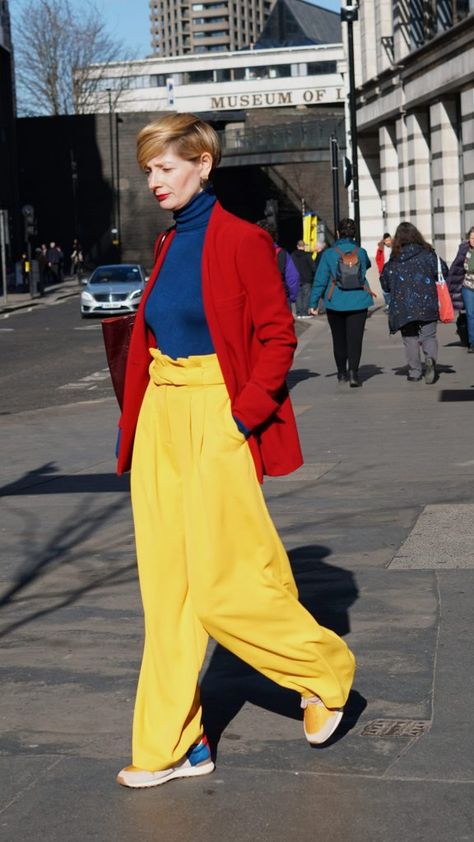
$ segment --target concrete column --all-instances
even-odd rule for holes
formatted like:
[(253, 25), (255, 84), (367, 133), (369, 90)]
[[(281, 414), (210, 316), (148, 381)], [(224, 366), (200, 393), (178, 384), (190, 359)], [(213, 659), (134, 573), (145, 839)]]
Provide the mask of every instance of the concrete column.
[[(354, 52), (356, 56), (359, 55), (362, 66), (362, 77), (364, 81), (372, 79), (377, 75), (376, 46), (376, 38), (375, 3), (361, 3), (359, 7), (361, 41), (360, 46), (361, 53)], [(357, 42), (355, 42), (355, 49), (357, 46)]]
[(431, 183), (429, 113), (421, 111), (406, 114), (407, 140), (408, 200), (409, 219), (430, 243), (433, 237)]
[(374, 261), (377, 244), (382, 236), (384, 223), (380, 193), (380, 165), (378, 132), (366, 133), (358, 135), (359, 147), (359, 185), (361, 229), (361, 244), (367, 251), (372, 262)]
[[(391, 66), (390, 61), (391, 55), (387, 48), (382, 45), (382, 37), (393, 37), (393, 25), (392, 0), (378, 0), (375, 7), (376, 16), (375, 17), (375, 36), (376, 58), (376, 74), (379, 75)], [(366, 4), (361, 4), (363, 9)]]
[(462, 91), (460, 95), (461, 111), (462, 150), (463, 170), (462, 177), (463, 189), (462, 216), (461, 222), (462, 236), (474, 225), (474, 84)]
[(400, 220), (400, 202), (398, 172), (398, 159), (395, 123), (383, 125), (379, 130), (380, 168), (381, 200), (384, 220), (383, 225), (384, 231), (388, 231), (392, 236)]
[(448, 263), (454, 258), (461, 238), (461, 220), (459, 142), (457, 128), (457, 116), (455, 99), (445, 98), (430, 106), (431, 138), (431, 167), (433, 226), (433, 244)]
[(408, 220), (410, 212), (408, 200), (408, 158), (407, 129), (405, 119), (405, 115), (401, 115), (396, 122), (396, 138), (398, 157), (398, 180), (399, 192), (400, 214), (400, 220)]

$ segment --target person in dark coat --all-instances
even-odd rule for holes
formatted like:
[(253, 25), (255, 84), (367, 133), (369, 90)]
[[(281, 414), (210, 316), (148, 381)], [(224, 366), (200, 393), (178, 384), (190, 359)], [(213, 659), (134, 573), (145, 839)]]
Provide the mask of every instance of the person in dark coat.
[[(465, 265), (468, 252), (474, 251), (474, 226), (468, 231), (467, 239), (460, 243), (457, 254), (449, 270), (447, 282), (454, 308), (459, 311), (465, 309), (467, 317), (462, 316), (463, 323), (466, 318), (467, 324), (467, 341), (469, 353), (474, 353), (474, 289), (468, 287), (469, 280), (466, 281), (466, 270)], [(460, 316), (458, 316), (458, 332), (462, 339)]]
[(278, 267), (286, 293), (288, 305), (292, 311), (292, 305), (296, 302), (299, 290), (300, 282), (300, 277), (295, 265), (289, 253), (277, 243), (277, 232), (275, 227), (269, 219), (263, 219), (257, 222), (257, 225), (268, 233), (272, 238), (276, 255)]
[(47, 252), (48, 252), (46, 244), (42, 244), (41, 247), (36, 249), (36, 258), (38, 262), (39, 271), (38, 290), (40, 296), (43, 296), (48, 277), (48, 259)]
[(315, 270), (315, 264), (311, 256), (305, 249), (305, 244), (303, 240), (299, 240), (296, 248), (291, 255), (294, 264), (299, 274), (300, 284), (298, 295), (296, 301), (296, 318), (312, 318), (309, 313), (309, 302)]
[[(391, 334), (401, 331), (409, 369), (407, 379), (413, 382), (420, 381), (424, 375), (420, 355), (420, 345), (425, 353), (425, 382), (431, 384), (437, 379), (436, 364), (438, 349), (437, 334), (437, 323), (439, 316), (438, 299), (436, 285), (438, 274), (438, 258), (432, 246), (428, 244), (415, 226), (408, 222), (402, 222), (397, 228), (393, 242), (391, 258), (384, 268), (380, 279), (383, 290), (390, 293), (388, 320)], [(445, 262), (441, 261), (442, 272), (445, 278), (448, 271)]]

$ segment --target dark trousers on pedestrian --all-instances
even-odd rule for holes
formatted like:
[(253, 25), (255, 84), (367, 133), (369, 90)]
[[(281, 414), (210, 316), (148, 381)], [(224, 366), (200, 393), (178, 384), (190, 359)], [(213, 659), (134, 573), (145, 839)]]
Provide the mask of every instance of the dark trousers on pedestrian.
[(466, 313), (467, 329), (468, 333), (469, 345), (474, 345), (474, 290), (463, 286), (462, 290), (462, 294), (464, 306)]
[(420, 347), (422, 348), (426, 358), (430, 356), (436, 363), (438, 350), (437, 333), (437, 322), (425, 322), (415, 321), (402, 326), (401, 329), (410, 376), (419, 378), (422, 374), (422, 364), (420, 356)]
[(309, 304), (312, 284), (302, 283), (300, 286), (298, 294), (296, 301), (296, 316), (309, 316)]
[(348, 366), (350, 371), (356, 373), (359, 367), (365, 323), (367, 316), (367, 309), (346, 312), (327, 309), (327, 316), (332, 335), (334, 356), (339, 375), (345, 374)]

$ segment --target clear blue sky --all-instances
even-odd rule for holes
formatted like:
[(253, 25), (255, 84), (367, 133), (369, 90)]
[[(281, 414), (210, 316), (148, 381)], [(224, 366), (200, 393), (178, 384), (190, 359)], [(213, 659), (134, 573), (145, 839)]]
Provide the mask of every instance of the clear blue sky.
[[(143, 58), (151, 53), (149, 17), (149, 0), (95, 0), (95, 4), (103, 16), (110, 34), (125, 42), (132, 54), (138, 58)], [(317, 4), (337, 12), (341, 6), (339, 0), (318, 0)], [(9, 6), (13, 17), (16, 10), (22, 7), (22, 0), (10, 0)], [(80, 9), (83, 5), (82, 0), (71, 0), (72, 4)]]

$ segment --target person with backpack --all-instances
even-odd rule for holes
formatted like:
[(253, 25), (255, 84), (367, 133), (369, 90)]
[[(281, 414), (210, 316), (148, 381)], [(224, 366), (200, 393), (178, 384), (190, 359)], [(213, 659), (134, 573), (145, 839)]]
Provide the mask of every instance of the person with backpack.
[(339, 222), (337, 234), (338, 238), (332, 247), (325, 250), (321, 256), (316, 271), (310, 301), (310, 313), (316, 316), (316, 309), (319, 299), (323, 298), (329, 324), (331, 330), (338, 382), (342, 384), (349, 381), (351, 387), (361, 387), (358, 373), (364, 330), (368, 309), (372, 305), (375, 295), (371, 291), (366, 278), (366, 273), (371, 264), (367, 251), (356, 244), (356, 228), (353, 219), (345, 218)]
[(388, 317), (390, 333), (401, 331), (408, 365), (408, 381), (417, 382), (423, 379), (423, 370), (420, 354), (420, 345), (425, 355), (424, 381), (428, 384), (433, 384), (437, 380), (436, 364), (438, 348), (437, 335), (437, 323), (439, 316), (437, 282), (440, 271), (446, 279), (448, 272), (446, 264), (438, 258), (432, 246), (426, 242), (419, 230), (411, 222), (401, 222), (397, 228), (393, 242), (391, 258), (385, 266), (380, 279), (382, 287), (385, 291), (390, 293), (390, 300)]
[[(457, 254), (449, 270), (447, 281), (448, 287), (452, 300), (454, 309), (459, 311), (457, 323), (457, 331), (460, 336), (462, 343), (468, 346), (468, 353), (474, 353), (474, 226), (469, 229), (466, 240), (459, 245)], [(466, 314), (460, 313), (464, 309)]]

